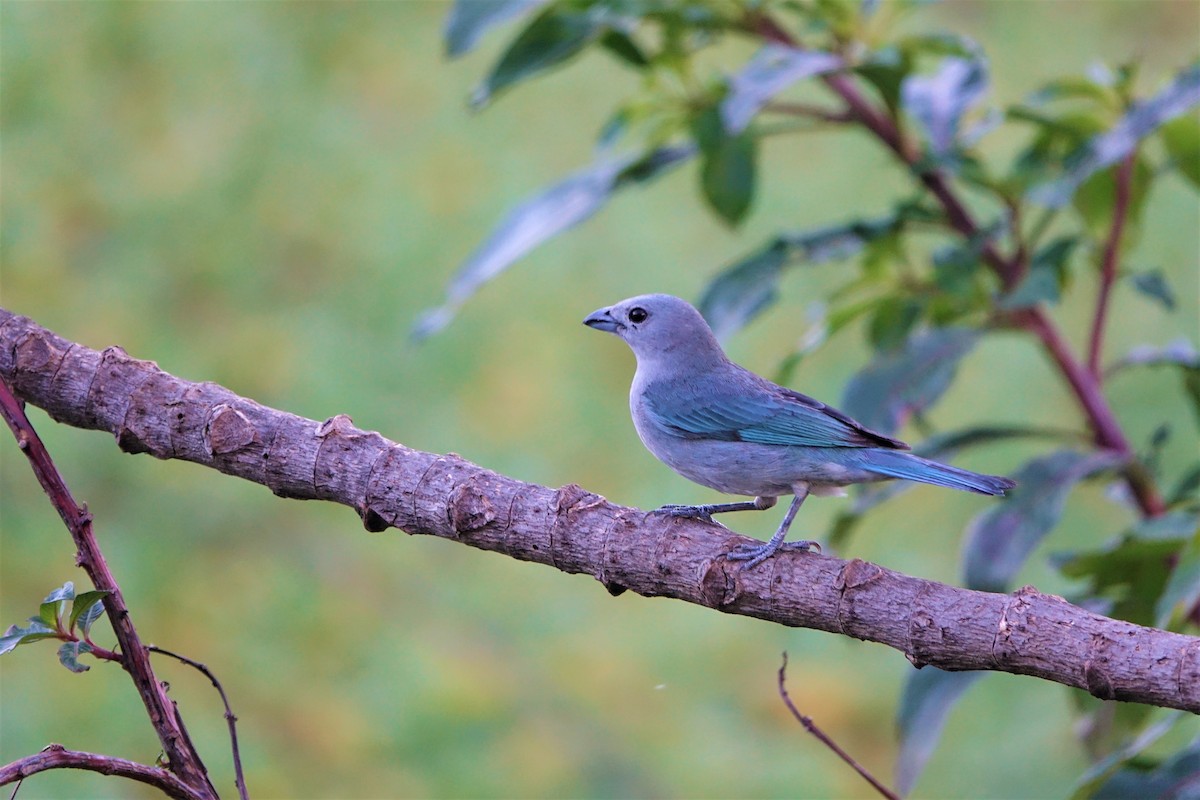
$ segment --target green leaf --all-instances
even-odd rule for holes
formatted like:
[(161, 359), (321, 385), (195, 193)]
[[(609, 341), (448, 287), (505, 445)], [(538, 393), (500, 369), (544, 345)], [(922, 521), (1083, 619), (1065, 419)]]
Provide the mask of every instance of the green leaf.
[(58, 657), (61, 664), (74, 673), (80, 673), (88, 671), (91, 667), (78, 661), (79, 656), (85, 653), (92, 652), (93, 648), (84, 641), (65, 642), (58, 650)]
[(1174, 311), (1176, 304), (1175, 297), (1167, 281), (1165, 276), (1161, 270), (1139, 273), (1132, 276), (1133, 287), (1144, 295), (1158, 302), (1169, 311)]
[(1158, 722), (1144, 731), (1131, 742), (1090, 766), (1078, 780), (1070, 796), (1071, 800), (1087, 800), (1098, 796), (1099, 788), (1124, 765), (1137, 757), (1168, 732), (1184, 717), (1184, 711), (1170, 711)]
[(942, 328), (918, 333), (910, 337), (903, 348), (876, 356), (873, 362), (855, 376), (847, 385), (843, 401), (845, 411), (871, 429), (890, 434), (895, 432), (912, 413), (918, 413), (930, 407), (950, 385), (959, 361), (971, 350), (978, 339), (978, 331), (964, 328)]
[(901, 796), (907, 795), (912, 789), (935, 749), (950, 711), (965, 692), (986, 673), (977, 671), (961, 672), (944, 671), (932, 666), (927, 666), (909, 674), (901, 698), (897, 719), (900, 747), (895, 769), (896, 789)]
[(1012, 476), (1018, 484), (1008, 495), (974, 519), (966, 531), (963, 554), (965, 584), (968, 588), (997, 592), (1005, 591), (1032, 551), (1058, 522), (1069, 493), (1079, 481), (1120, 464), (1120, 458), (1108, 452), (1086, 453), (1059, 451), (1027, 463)]
[(1143, 756), (1136, 756), (1126, 759), (1120, 769), (1112, 773), (1087, 796), (1106, 799), (1129, 798), (1133, 800), (1144, 798), (1158, 798), (1174, 800), (1195, 800), (1197, 793), (1195, 789), (1200, 771), (1200, 736), (1161, 763), (1156, 764)]
[(931, 154), (935, 160), (941, 160), (951, 155), (957, 147), (962, 120), (967, 111), (982, 99), (988, 88), (987, 63), (980, 53), (971, 58), (947, 57), (941, 61), (938, 71), (931, 75), (910, 75), (904, 80), (901, 90), (903, 109), (918, 122), (926, 136)]
[(1181, 476), (1167, 499), (1167, 507), (1174, 507), (1192, 498), (1200, 487), (1200, 463), (1194, 465)]
[(1160, 137), (1177, 170), (1196, 188), (1200, 190), (1200, 119), (1192, 115), (1185, 115), (1164, 124), (1159, 131)]
[(447, 18), (444, 36), (447, 57), (453, 58), (463, 55), (475, 47), (481, 37), (487, 30), (508, 20), (524, 14), (548, 2), (548, 0), (456, 0)]
[(711, 107), (697, 115), (692, 126), (694, 138), (702, 153), (701, 186), (704, 196), (711, 208), (730, 224), (738, 224), (749, 209), (755, 189), (756, 155), (756, 141), (750, 134), (743, 132), (731, 135), (727, 130), (716, 107)]
[(81, 594), (76, 597), (73, 604), (68, 627), (68, 632), (73, 632), (78, 624), (85, 635), (89, 632), (91, 626), (104, 610), (102, 603), (103, 597), (111, 593), (107, 590), (93, 590)]
[(776, 301), (779, 276), (788, 259), (788, 246), (781, 240), (776, 240), (760, 251), (754, 253), (728, 268), (709, 284), (698, 306), (718, 338), (723, 339), (743, 326)]
[(64, 585), (52, 591), (43, 601), (40, 606), (39, 617), (46, 625), (56, 629), (60, 627), (65, 617), (66, 604), (75, 597), (73, 582), (67, 581)]
[(599, 9), (594, 12), (561, 11), (556, 7), (552, 7), (541, 14), (517, 36), (483, 82), (472, 95), (471, 104), (477, 108), (487, 104), (500, 92), (518, 83), (563, 63), (579, 53), (605, 30), (605, 15)]
[(1200, 64), (1193, 64), (1180, 73), (1172, 82), (1152, 98), (1132, 106), (1111, 129), (1091, 139), (1067, 159), (1065, 173), (1055, 181), (1036, 187), (1030, 192), (1030, 200), (1053, 207), (1061, 206), (1071, 201), (1077, 190), (1092, 176), (1124, 159), (1143, 138), (1151, 134), (1165, 123), (1181, 115), (1200, 104)]
[(23, 628), (15, 625), (10, 626), (0, 638), (0, 654), (7, 653), (19, 645), (31, 643), (45, 638), (57, 638), (59, 634), (55, 628), (48, 626), (38, 617), (30, 617), (29, 625)]
[(1141, 521), (1114, 541), (1096, 550), (1077, 553), (1055, 554), (1050, 560), (1066, 578), (1087, 579), (1089, 599), (1106, 598), (1113, 606), (1105, 612), (1111, 616), (1146, 625), (1154, 624), (1156, 603), (1163, 593), (1169, 577), (1169, 563), (1196, 531), (1196, 512), (1175, 511), (1158, 517)]
[(647, 154), (616, 159), (603, 159), (539, 193), (513, 209), (460, 268), (448, 285), (446, 302), (441, 306), (424, 313), (413, 328), (413, 339), (423, 339), (444, 328), (464, 302), (482, 286), (545, 241), (586, 220), (604, 205), (615, 190), (631, 183), (640, 183), (660, 175), (693, 155), (694, 150), (688, 146), (661, 147)]
[[(1100, 171), (1090, 176), (1077, 188), (1071, 204), (1082, 217), (1092, 235), (1099, 239), (1107, 234), (1111, 226), (1115, 207), (1117, 178), (1117, 166)], [(1154, 177), (1153, 170), (1144, 158), (1139, 157), (1135, 160), (1132, 174), (1127, 212), (1127, 228), (1135, 230), (1139, 223), (1144, 202)]]
[(638, 69), (642, 69), (650, 65), (651, 61), (627, 32), (609, 29), (601, 37), (599, 42), (602, 47), (623, 62)]
[(1200, 531), (1197, 531), (1178, 553), (1176, 562), (1173, 567), (1166, 585), (1155, 606), (1155, 626), (1165, 629), (1176, 615), (1185, 615), (1200, 602)]
[(1038, 251), (1031, 261), (1029, 271), (1021, 281), (1011, 292), (1000, 299), (998, 307), (1003, 310), (1014, 310), (1030, 307), (1043, 302), (1054, 304), (1058, 302), (1061, 294), (1061, 289), (1067, 281), (1067, 263), (1071, 254), (1078, 243), (1078, 238), (1063, 236)]
[(1185, 393), (1190, 397), (1196, 417), (1200, 421), (1200, 357), (1193, 346), (1185, 339), (1178, 339), (1161, 348), (1147, 345), (1133, 348), (1122, 358), (1106, 370), (1105, 375), (1109, 377), (1131, 366), (1139, 365), (1150, 366), (1168, 365), (1178, 367)]
[(737, 73), (730, 78), (726, 95), (720, 106), (721, 121), (729, 135), (733, 136), (743, 132), (753, 118), (771, 98), (786, 88), (802, 80), (841, 69), (846, 64), (838, 55), (814, 50), (801, 50), (771, 43), (763, 48)]
[(889, 296), (879, 303), (871, 317), (867, 330), (868, 340), (877, 351), (897, 349), (907, 341), (913, 329), (921, 317), (924, 307), (920, 299), (904, 296)]

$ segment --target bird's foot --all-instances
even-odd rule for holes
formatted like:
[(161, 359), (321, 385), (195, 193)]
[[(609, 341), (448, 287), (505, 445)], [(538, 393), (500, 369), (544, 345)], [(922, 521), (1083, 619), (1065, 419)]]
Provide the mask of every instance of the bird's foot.
[(664, 513), (673, 516), (698, 519), (724, 528), (725, 526), (715, 520), (712, 515), (713, 507), (705, 505), (690, 505), (668, 504), (658, 508), (655, 512)]
[(743, 561), (748, 562), (742, 566), (742, 570), (750, 570), (757, 566), (780, 550), (800, 550), (821, 552), (821, 546), (819, 542), (808, 540), (802, 540), (774, 545), (770, 542), (760, 545), (747, 545), (736, 548), (727, 554), (727, 559), (733, 561)]

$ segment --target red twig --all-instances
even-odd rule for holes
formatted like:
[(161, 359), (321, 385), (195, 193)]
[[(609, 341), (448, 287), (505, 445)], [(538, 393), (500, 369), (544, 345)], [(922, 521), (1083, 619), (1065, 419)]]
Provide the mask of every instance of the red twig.
[(1101, 364), (1103, 340), (1107, 319), (1111, 290), (1116, 278), (1121, 244), (1127, 220), (1136, 153), (1134, 149), (1117, 167), (1115, 177), (1115, 193), (1112, 223), (1105, 243), (1101, 262), (1099, 291), (1089, 340), (1088, 359), (1088, 369), (1094, 381), (1099, 384), (1103, 379)]
[(86, 508), (78, 505), (39, 437), (24, 413), (23, 406), (4, 382), (0, 380), (0, 413), (13, 431), (19, 447), (29, 460), (36, 477), (69, 530), (77, 548), (76, 562), (86, 571), (95, 588), (109, 591), (102, 600), (120, 647), (120, 663), (130, 674), (146, 708), (169, 763), (169, 769), (200, 796), (216, 798), (217, 792), (208, 780), (203, 764), (180, 724), (174, 704), (154, 675), (149, 658), (133, 625), (120, 588), (110, 570), (94, 536), (91, 515)]
[(52, 769), (79, 769), (130, 779), (154, 786), (169, 796), (178, 800), (203, 800), (211, 795), (191, 787), (170, 771), (115, 757), (86, 752), (68, 750), (59, 744), (51, 744), (40, 752), (0, 767), (0, 786)]
[(231, 742), (233, 762), (235, 770), (235, 781), (241, 800), (248, 800), (248, 792), (246, 787), (238, 742), (236, 727), (237, 717), (232, 711), (222, 684), (205, 664), (150, 643), (146, 649), (151, 652), (157, 652), (175, 659), (196, 669), (206, 676), (217, 690), (225, 708), (225, 716), (228, 725)]
[(788, 661), (786, 650), (782, 655), (782, 663), (778, 673), (778, 686), (780, 695), (787, 707), (800, 724), (860, 775), (882, 796), (891, 800), (899, 800), (899, 796), (879, 781), (817, 726), (810, 717), (800, 713), (789, 696), (786, 686), (786, 672)]

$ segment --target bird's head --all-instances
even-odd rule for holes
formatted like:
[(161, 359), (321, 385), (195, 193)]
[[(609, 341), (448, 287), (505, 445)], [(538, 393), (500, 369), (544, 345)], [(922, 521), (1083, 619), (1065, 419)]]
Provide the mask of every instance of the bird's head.
[(617, 335), (628, 344), (641, 364), (656, 362), (689, 364), (694, 368), (702, 367), (711, 361), (724, 359), (723, 351), (702, 315), (691, 305), (680, 298), (663, 294), (651, 294), (629, 298), (609, 307), (598, 309), (582, 321), (590, 327)]

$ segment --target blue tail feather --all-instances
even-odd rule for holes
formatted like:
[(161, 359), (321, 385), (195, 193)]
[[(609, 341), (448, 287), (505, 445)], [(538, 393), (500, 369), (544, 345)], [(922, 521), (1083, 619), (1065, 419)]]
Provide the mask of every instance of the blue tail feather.
[(910, 453), (896, 450), (871, 449), (863, 451), (863, 468), (886, 477), (903, 479), (994, 496), (1001, 496), (1016, 485), (1011, 479), (999, 476), (984, 475), (919, 457)]

